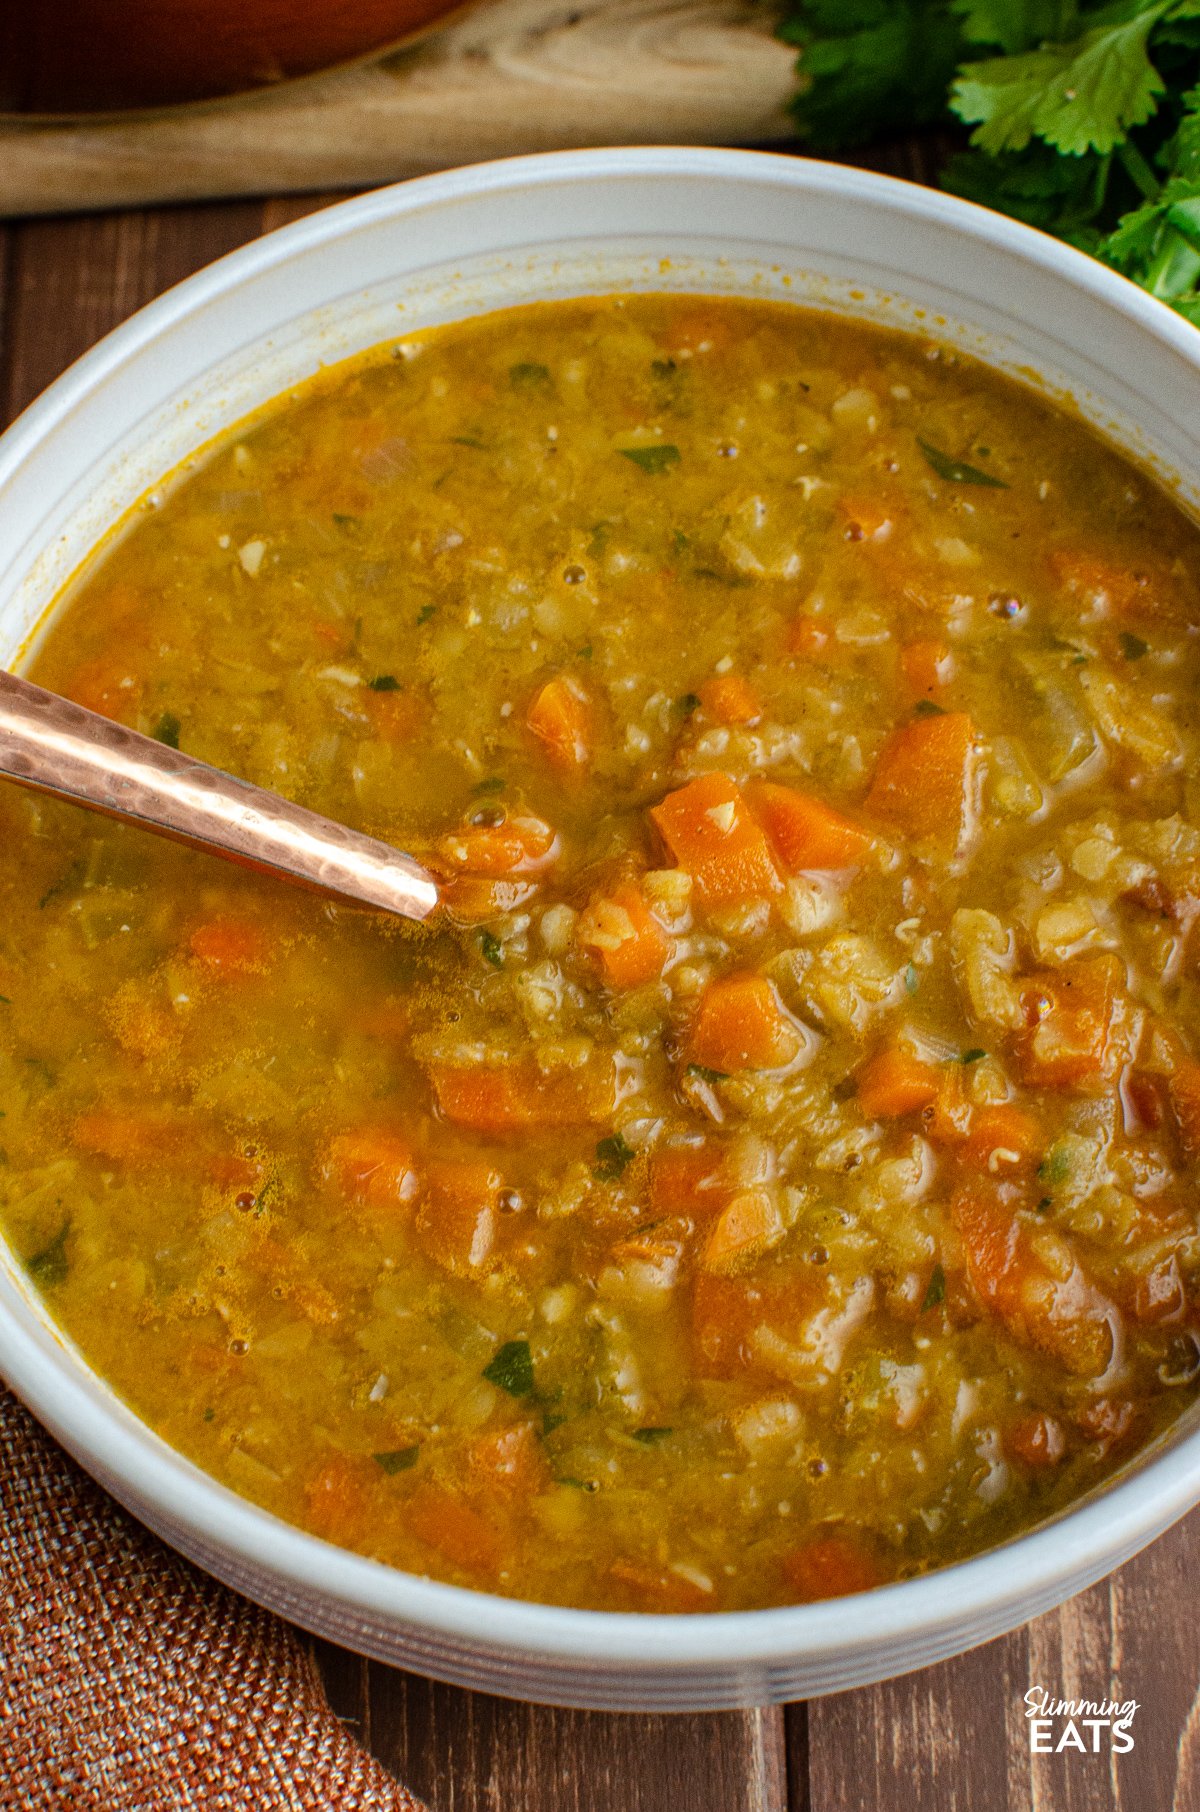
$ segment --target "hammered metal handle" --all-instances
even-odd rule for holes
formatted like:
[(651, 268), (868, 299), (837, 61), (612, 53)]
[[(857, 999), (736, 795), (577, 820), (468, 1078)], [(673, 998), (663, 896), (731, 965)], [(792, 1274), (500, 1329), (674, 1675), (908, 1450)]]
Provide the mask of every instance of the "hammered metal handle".
[(324, 893), (416, 920), (427, 918), (439, 901), (434, 877), (409, 856), (67, 700), (0, 669), (0, 776), (32, 790), (43, 792)]

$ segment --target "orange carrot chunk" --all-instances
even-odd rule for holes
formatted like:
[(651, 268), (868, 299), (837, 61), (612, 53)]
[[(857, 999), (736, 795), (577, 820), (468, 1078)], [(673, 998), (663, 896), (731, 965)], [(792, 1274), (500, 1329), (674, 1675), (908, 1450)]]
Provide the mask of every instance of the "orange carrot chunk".
[(437, 846), (438, 852), (447, 863), (472, 875), (494, 878), (540, 873), (556, 861), (560, 848), (557, 833), (541, 819), (529, 815), (505, 816), (500, 823), (469, 823), (441, 838)]
[(425, 1485), (409, 1499), (404, 1511), (404, 1521), (409, 1531), (448, 1562), (470, 1573), (490, 1574), (498, 1567), (501, 1550), (499, 1533), (476, 1509), (438, 1486)]
[(698, 694), (704, 711), (716, 722), (723, 725), (753, 725), (762, 719), (762, 708), (754, 689), (744, 677), (731, 673), (712, 676), (700, 685)]
[(668, 795), (650, 814), (676, 862), (692, 876), (695, 895), (700, 905), (719, 906), (766, 898), (779, 891), (782, 884), (765, 833), (748, 808), (740, 788), (725, 774), (709, 773)]
[(597, 962), (607, 985), (623, 991), (647, 985), (660, 977), (671, 950), (671, 939), (658, 919), (654, 916), (635, 882), (622, 883), (609, 896), (594, 901), (580, 918), (577, 934), (578, 942)]
[(703, 992), (687, 1045), (688, 1061), (721, 1073), (781, 1068), (799, 1056), (803, 1040), (796, 1026), (783, 1009), (771, 981), (757, 974), (736, 974), (711, 981)]
[(1024, 1081), (1036, 1086), (1086, 1090), (1110, 1074), (1118, 1054), (1114, 1026), (1120, 966), (1114, 955), (1107, 954), (1072, 960), (1058, 969), (1035, 973), (1021, 989), (1028, 1029), (1021, 1042), (1020, 1057)]
[(802, 613), (794, 618), (788, 627), (786, 639), (788, 651), (803, 660), (816, 661), (829, 651), (830, 633), (818, 619), (810, 615)]
[(127, 657), (119, 655), (105, 655), (80, 666), (64, 689), (65, 695), (76, 703), (101, 715), (131, 725), (139, 709), (145, 682), (131, 672)]
[(974, 725), (966, 713), (949, 713), (917, 719), (893, 731), (882, 748), (866, 803), (868, 810), (912, 838), (938, 837), (957, 841), (963, 835), (968, 819), (974, 751)]
[(816, 1538), (785, 1557), (783, 1564), (785, 1578), (802, 1603), (829, 1599), (869, 1590), (883, 1583), (885, 1576), (874, 1557), (860, 1540), (849, 1534), (832, 1534)]
[(1200, 1064), (1190, 1059), (1181, 1059), (1177, 1063), (1168, 1083), (1169, 1100), (1184, 1150), (1190, 1158), (1200, 1157)]
[(897, 1119), (922, 1110), (936, 1101), (941, 1083), (941, 1073), (938, 1066), (925, 1062), (903, 1047), (893, 1046), (881, 1051), (862, 1066), (857, 1075), (858, 1101), (864, 1115), (870, 1119)]
[(191, 954), (215, 975), (243, 973), (263, 967), (269, 950), (268, 935), (258, 926), (247, 921), (225, 918), (200, 925), (189, 935), (188, 946)]
[(902, 675), (910, 698), (934, 700), (950, 678), (953, 665), (951, 654), (945, 642), (933, 639), (920, 639), (906, 645), (901, 651), (900, 660)]
[(848, 868), (860, 862), (871, 845), (871, 836), (825, 803), (792, 787), (769, 782), (756, 782), (747, 787), (746, 798), (759, 822), (763, 825), (781, 865), (789, 872)]
[(501, 1175), (485, 1162), (438, 1160), (426, 1164), (423, 1197), (416, 1215), (417, 1237), (428, 1256), (453, 1275), (475, 1276), (486, 1268), (495, 1244), (499, 1199), (503, 1185)]
[(487, 1433), (472, 1444), (468, 1458), (469, 1479), (477, 1494), (502, 1503), (527, 1503), (550, 1485), (551, 1477), (540, 1438), (531, 1422), (520, 1423)]
[(529, 706), (526, 718), (527, 728), (546, 751), (553, 763), (562, 770), (569, 772), (583, 768), (592, 759), (593, 713), (588, 696), (578, 681), (569, 676), (557, 675), (540, 688)]
[(657, 1568), (618, 1558), (609, 1569), (610, 1577), (624, 1587), (632, 1603), (641, 1611), (663, 1613), (685, 1613), (705, 1611), (712, 1608), (714, 1594), (711, 1588), (707, 1590), (696, 1580), (667, 1568)]
[(118, 1162), (149, 1161), (165, 1152), (172, 1130), (170, 1122), (160, 1115), (115, 1109), (98, 1109), (80, 1116), (72, 1126), (72, 1139), (78, 1149)]
[(614, 1105), (612, 1070), (570, 1071), (544, 1075), (532, 1064), (520, 1063), (501, 1069), (481, 1066), (437, 1064), (431, 1067), (430, 1076), (439, 1109), (445, 1119), (484, 1135), (502, 1137), (546, 1127), (581, 1125), (603, 1121)]
[(1045, 1148), (1045, 1139), (1040, 1123), (1032, 1113), (1012, 1103), (1005, 1103), (983, 1108), (975, 1112), (962, 1152), (963, 1160), (977, 1168), (1001, 1174), (1029, 1168)]
[(649, 1187), (650, 1208), (656, 1219), (684, 1215), (695, 1217), (712, 1215), (723, 1207), (731, 1191), (721, 1172), (721, 1154), (708, 1145), (662, 1148), (653, 1155), (650, 1162)]
[(373, 1208), (398, 1209), (413, 1199), (418, 1188), (411, 1146), (391, 1128), (362, 1126), (343, 1133), (332, 1139), (321, 1168), (324, 1178), (338, 1188), (346, 1198)]

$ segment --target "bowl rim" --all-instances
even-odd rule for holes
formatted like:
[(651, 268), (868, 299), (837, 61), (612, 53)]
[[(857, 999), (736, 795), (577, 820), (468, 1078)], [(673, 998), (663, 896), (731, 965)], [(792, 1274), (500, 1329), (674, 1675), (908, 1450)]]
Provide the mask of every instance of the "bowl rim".
[[(1050, 1521), (970, 1558), (905, 1581), (827, 1602), (695, 1615), (609, 1612), (548, 1604), (462, 1587), (402, 1571), (309, 1535), (220, 1484), (142, 1423), (50, 1324), (39, 1331), (0, 1314), (0, 1373), (65, 1446), (114, 1493), (202, 1565), (218, 1549), (260, 1569), (301, 1601), (316, 1590), (349, 1613), (463, 1642), (473, 1650), (650, 1672), (685, 1668), (690, 1676), (858, 1652), (990, 1614), (997, 1634), (1095, 1580), (1163, 1530), (1200, 1498), (1200, 1428), (1188, 1432)], [(1076, 249), (983, 207), (898, 178), (778, 153), (663, 145), (564, 151), (498, 160), (420, 177), (332, 205), (242, 246), (165, 292), (103, 338), (32, 402), (0, 439), (0, 487), (91, 391), (205, 305), (298, 255), (333, 245), (347, 233), (493, 192), (634, 178), (734, 181), (874, 203), (911, 220), (952, 226), (964, 236), (1068, 281), (1200, 369), (1200, 333), (1169, 307)]]

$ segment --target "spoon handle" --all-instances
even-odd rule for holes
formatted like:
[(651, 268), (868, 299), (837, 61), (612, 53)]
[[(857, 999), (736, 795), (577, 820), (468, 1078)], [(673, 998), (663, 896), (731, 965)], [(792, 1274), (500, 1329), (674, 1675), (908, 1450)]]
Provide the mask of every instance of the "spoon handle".
[(0, 776), (32, 790), (43, 792), (324, 893), (418, 920), (428, 917), (439, 900), (434, 877), (409, 856), (67, 700), (0, 669)]

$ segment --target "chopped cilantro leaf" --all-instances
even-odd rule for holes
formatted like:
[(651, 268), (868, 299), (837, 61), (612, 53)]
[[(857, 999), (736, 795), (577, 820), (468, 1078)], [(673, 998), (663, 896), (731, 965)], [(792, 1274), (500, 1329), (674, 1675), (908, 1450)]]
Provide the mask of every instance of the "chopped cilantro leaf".
[(535, 362), (519, 362), (510, 367), (509, 374), (510, 383), (515, 389), (527, 391), (545, 390), (551, 386), (551, 373), (546, 365)]
[(26, 1261), (26, 1269), (31, 1278), (43, 1289), (58, 1287), (67, 1279), (69, 1264), (66, 1247), (70, 1224), (69, 1220), (64, 1222), (58, 1233), (43, 1247)]
[(1119, 637), (1119, 642), (1122, 654), (1127, 661), (1135, 661), (1141, 659), (1149, 652), (1149, 644), (1141, 638), (1129, 632), (1122, 632)]
[(1053, 1187), (1066, 1181), (1070, 1174), (1071, 1166), (1071, 1157), (1069, 1149), (1066, 1145), (1060, 1144), (1052, 1147), (1038, 1168), (1037, 1174), (1039, 1179)]
[(480, 943), (481, 951), (486, 961), (495, 968), (502, 968), (504, 964), (504, 958), (502, 945), (496, 935), (490, 931), (485, 930), (480, 933)]
[(940, 450), (918, 435), (917, 444), (926, 460), (938, 476), (947, 482), (998, 488), (1009, 488), (1004, 481), (964, 461), (958, 460)]
[(682, 716), (690, 716), (700, 708), (701, 701), (698, 695), (694, 693), (686, 693), (678, 698), (675, 702), (675, 708)]
[(651, 475), (661, 474), (680, 462), (680, 454), (677, 446), (667, 443), (619, 449), (621, 455), (635, 464), (644, 472)]
[(370, 689), (380, 693), (394, 692), (400, 690), (400, 682), (392, 674), (380, 674), (367, 682)]
[(420, 1451), (419, 1445), (413, 1445), (399, 1449), (374, 1453), (373, 1457), (377, 1465), (387, 1474), (391, 1476), (410, 1469), (416, 1464)]
[(531, 1395), (534, 1389), (534, 1376), (531, 1351), (528, 1340), (518, 1339), (502, 1344), (482, 1374), (483, 1378), (515, 1398)]
[(944, 709), (933, 700), (922, 698), (916, 702), (913, 708), (913, 715), (919, 718), (926, 718), (945, 714)]
[(946, 1285), (944, 1270), (940, 1263), (935, 1263), (921, 1306), (921, 1314), (944, 1302)]
[(416, 620), (417, 625), (420, 626), (427, 622), (436, 612), (439, 607), (435, 604), (430, 603), (423, 606), (417, 615)]
[(963, 1065), (971, 1065), (984, 1059), (988, 1053), (983, 1048), (973, 1047), (961, 1053), (961, 1061)]
[(499, 776), (491, 776), (476, 783), (472, 790), (476, 794), (495, 794), (505, 790), (506, 782), (504, 778)]
[(647, 1426), (632, 1431), (632, 1439), (645, 1445), (655, 1444), (665, 1439), (674, 1433), (673, 1427), (665, 1426)]
[(728, 1079), (728, 1073), (724, 1072), (696, 1063), (688, 1063), (686, 1070), (686, 1075), (710, 1084), (714, 1084)]
[(172, 713), (164, 712), (159, 718), (152, 733), (155, 740), (173, 749), (178, 750), (181, 725), (179, 718)]
[(593, 1167), (593, 1174), (597, 1180), (608, 1182), (618, 1180), (635, 1155), (621, 1133), (618, 1132), (599, 1141), (596, 1147), (596, 1161)]

